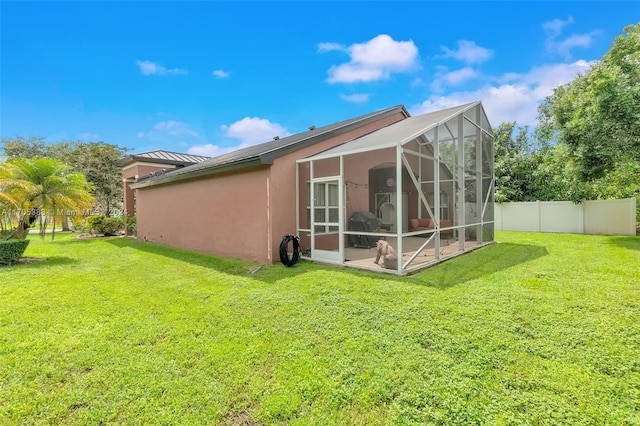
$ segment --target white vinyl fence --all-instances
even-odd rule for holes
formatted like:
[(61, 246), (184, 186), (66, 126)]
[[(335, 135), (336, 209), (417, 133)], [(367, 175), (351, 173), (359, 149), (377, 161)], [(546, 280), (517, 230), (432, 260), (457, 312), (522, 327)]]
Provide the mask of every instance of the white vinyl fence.
[(590, 234), (636, 235), (636, 198), (631, 198), (616, 200), (602, 200), (588, 201), (578, 204), (569, 201), (535, 202), (518, 202), (495, 204), (495, 229), (499, 230)]

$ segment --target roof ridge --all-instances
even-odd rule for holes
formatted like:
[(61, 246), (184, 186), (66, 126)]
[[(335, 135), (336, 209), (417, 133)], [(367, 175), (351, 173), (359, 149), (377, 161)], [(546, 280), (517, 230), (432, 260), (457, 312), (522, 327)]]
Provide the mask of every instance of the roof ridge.
[(130, 155), (134, 156), (139, 155), (152, 153), (161, 152), (173, 154), (184, 155), (192, 156), (206, 158), (212, 158), (212, 157), (195, 154), (186, 153), (182, 152), (172, 151), (160, 149), (156, 149), (154, 150), (146, 151), (129, 154)]
[[(405, 106), (401, 104), (396, 106), (355, 117), (350, 119), (346, 119), (336, 123), (330, 124), (304, 132), (300, 132), (291, 136), (298, 135), (302, 133), (314, 133), (316, 134), (311, 134), (307, 137), (291, 143), (298, 143), (313, 137), (317, 136), (317, 134), (322, 134), (336, 129), (329, 130), (327, 129), (323, 131), (321, 129), (332, 126), (338, 126), (337, 128), (342, 127), (338, 125), (342, 123), (351, 122), (348, 124), (354, 124), (378, 114), (381, 114), (388, 111), (398, 108), (402, 108), (406, 110)], [(290, 145), (283, 145), (270, 150), (264, 152), (265, 154), (273, 151), (279, 149), (283, 148)], [(268, 140), (265, 144), (269, 144)]]

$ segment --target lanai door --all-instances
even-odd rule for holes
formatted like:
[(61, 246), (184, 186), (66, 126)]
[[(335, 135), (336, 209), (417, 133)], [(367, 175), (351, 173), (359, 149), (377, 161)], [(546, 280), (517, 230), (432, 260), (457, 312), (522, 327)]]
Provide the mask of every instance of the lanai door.
[(342, 263), (343, 257), (341, 239), (343, 227), (341, 218), (344, 209), (343, 200), (344, 198), (342, 180), (339, 175), (328, 177), (316, 178), (312, 180), (311, 197), (311, 207), (312, 239), (311, 256), (314, 260), (335, 262)]

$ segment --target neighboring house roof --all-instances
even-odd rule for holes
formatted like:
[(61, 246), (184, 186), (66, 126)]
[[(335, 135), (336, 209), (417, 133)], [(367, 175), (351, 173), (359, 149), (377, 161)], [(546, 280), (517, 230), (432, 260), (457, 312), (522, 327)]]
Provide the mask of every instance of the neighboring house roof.
[(139, 178), (131, 187), (138, 188), (186, 179), (238, 168), (259, 165), (271, 165), (275, 159), (335, 136), (342, 134), (365, 125), (369, 123), (400, 112), (409, 117), (410, 115), (403, 105), (393, 107), (318, 128), (314, 128), (304, 132), (241, 149), (209, 159), (205, 161), (182, 168)]
[(151, 151), (133, 154), (124, 157), (116, 162), (117, 166), (122, 167), (135, 162), (144, 162), (183, 166), (187, 166), (199, 163), (209, 159), (210, 157), (173, 152), (160, 150)]

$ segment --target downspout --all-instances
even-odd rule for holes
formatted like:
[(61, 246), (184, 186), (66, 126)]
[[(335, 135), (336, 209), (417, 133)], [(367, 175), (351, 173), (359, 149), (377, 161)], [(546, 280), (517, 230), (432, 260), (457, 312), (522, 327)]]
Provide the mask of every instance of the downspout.
[(439, 146), (440, 142), (439, 135), (439, 124), (434, 129), (434, 173), (433, 177), (434, 181), (434, 223), (435, 234), (437, 235), (434, 241), (435, 259), (440, 260), (440, 161)]
[(269, 176), (267, 176), (266, 183), (266, 207), (267, 229), (267, 257), (268, 263), (272, 263), (272, 232), (271, 213), (270, 208), (271, 210), (270, 195), (270, 181)]

